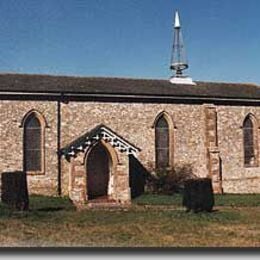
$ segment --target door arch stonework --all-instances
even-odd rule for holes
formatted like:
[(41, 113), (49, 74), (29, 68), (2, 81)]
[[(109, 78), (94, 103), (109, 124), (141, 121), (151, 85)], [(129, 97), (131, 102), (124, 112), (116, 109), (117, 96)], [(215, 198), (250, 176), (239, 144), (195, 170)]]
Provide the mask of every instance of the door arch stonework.
[(100, 140), (98, 143), (76, 155), (76, 157), (71, 159), (70, 174), (70, 181), (69, 188), (70, 192), (70, 197), (74, 204), (79, 208), (87, 204), (88, 200), (93, 199), (88, 197), (89, 194), (87, 189), (88, 185), (88, 171), (88, 165), (87, 165), (89, 157), (95, 148), (95, 146), (100, 145), (104, 150), (106, 152), (109, 159), (109, 167), (107, 189), (107, 194), (108, 198), (113, 200), (119, 203), (130, 203), (129, 171), (129, 160), (128, 155), (115, 151), (117, 150), (104, 140)]

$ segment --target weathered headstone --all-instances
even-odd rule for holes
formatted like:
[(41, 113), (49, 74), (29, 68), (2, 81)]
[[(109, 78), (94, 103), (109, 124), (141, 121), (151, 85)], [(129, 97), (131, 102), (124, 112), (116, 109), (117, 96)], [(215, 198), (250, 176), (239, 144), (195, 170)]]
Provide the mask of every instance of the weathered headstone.
[(28, 210), (29, 208), (29, 200), (27, 184), (26, 175), (25, 173), (20, 171), (15, 171), (17, 172), (6, 172), (2, 173), (2, 177), (1, 179), (2, 185), (1, 190), (2, 188), (1, 198), (3, 203), (7, 204), (9, 206), (13, 209), (18, 210)]
[(211, 212), (213, 208), (214, 204), (214, 197), (211, 179), (207, 178), (201, 178), (199, 179), (193, 179), (186, 181), (184, 187), (183, 202), (183, 206), (185, 206), (187, 210), (188, 211), (192, 210), (194, 212), (198, 212), (202, 211)]

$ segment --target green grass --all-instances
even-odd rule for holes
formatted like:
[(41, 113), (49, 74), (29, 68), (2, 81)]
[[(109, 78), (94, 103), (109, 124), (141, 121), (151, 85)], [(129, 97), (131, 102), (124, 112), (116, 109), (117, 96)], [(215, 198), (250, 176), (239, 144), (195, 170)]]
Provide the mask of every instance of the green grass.
[(37, 211), (48, 211), (48, 208), (51, 212), (52, 211), (66, 210), (66, 211), (75, 209), (75, 208), (71, 202), (68, 197), (48, 197), (37, 195), (32, 195), (34, 196), (30, 196), (30, 208)]
[(168, 195), (147, 194), (146, 194), (144, 194), (134, 199), (133, 202), (138, 205), (168, 205), (181, 206), (182, 204), (182, 197), (180, 194), (176, 194), (172, 196)]
[[(215, 206), (220, 206), (241, 207), (259, 207), (260, 205), (260, 194), (228, 194), (220, 195), (216, 194), (215, 196), (214, 194), (215, 202)], [(134, 198), (134, 203), (138, 205), (163, 205), (182, 206), (182, 197), (180, 194), (168, 195), (146, 194), (144, 194), (139, 197), (135, 199)]]
[[(30, 210), (26, 212), (12, 212), (4, 205), (0, 203), (0, 246), (73, 246), (146, 247), (224, 247), (260, 247), (260, 208), (256, 202), (249, 207), (240, 207), (242, 201), (246, 202), (259, 197), (259, 195), (253, 197), (245, 195), (238, 196), (228, 195), (224, 198), (215, 198), (225, 206), (220, 206), (214, 213), (186, 213), (184, 209), (180, 207), (181, 197), (150, 195), (146, 194), (134, 200), (133, 206), (125, 210), (94, 210), (76, 211), (68, 198), (59, 198), (36, 196), (30, 196)], [(178, 207), (168, 207), (168, 205), (175, 205)], [(236, 203), (240, 205), (234, 207)]]
[(225, 194), (223, 195), (215, 195), (215, 202), (216, 206), (224, 206), (243, 207), (259, 207), (260, 205), (260, 194)]

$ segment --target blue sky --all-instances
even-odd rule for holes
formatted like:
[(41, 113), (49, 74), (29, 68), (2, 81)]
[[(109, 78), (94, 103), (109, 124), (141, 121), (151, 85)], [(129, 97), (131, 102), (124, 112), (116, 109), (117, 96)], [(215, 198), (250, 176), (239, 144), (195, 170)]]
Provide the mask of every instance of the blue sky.
[(175, 9), (179, 10), (186, 49), (190, 67), (187, 72), (193, 79), (207, 81), (249, 82), (260, 83), (260, 0), (254, 0), (160, 0), (0, 0), (0, 72), (7, 72), (93, 76), (100, 76), (146, 78), (169, 78), (171, 74), (169, 67), (173, 34), (173, 16)]

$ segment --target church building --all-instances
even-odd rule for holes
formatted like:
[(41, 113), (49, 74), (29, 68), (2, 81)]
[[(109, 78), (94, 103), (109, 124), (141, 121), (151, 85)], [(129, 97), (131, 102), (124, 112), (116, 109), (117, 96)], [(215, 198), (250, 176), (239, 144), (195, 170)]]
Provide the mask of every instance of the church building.
[(131, 204), (131, 192), (135, 187), (131, 176), (139, 174), (140, 168), (152, 173), (159, 168), (173, 168), (177, 166), (191, 165), (193, 173), (199, 177), (211, 177), (215, 193), (260, 193), (260, 86), (253, 84), (209, 82), (194, 81), (183, 74), (183, 70), (189, 68), (185, 58), (179, 16), (175, 14), (174, 39), (171, 69), (176, 72), (172, 78), (164, 80), (88, 77), (12, 74), (0, 74), (0, 173), (16, 171), (26, 171), (29, 194), (58, 195), (68, 195), (76, 205), (82, 206), (105, 196), (110, 203)]

